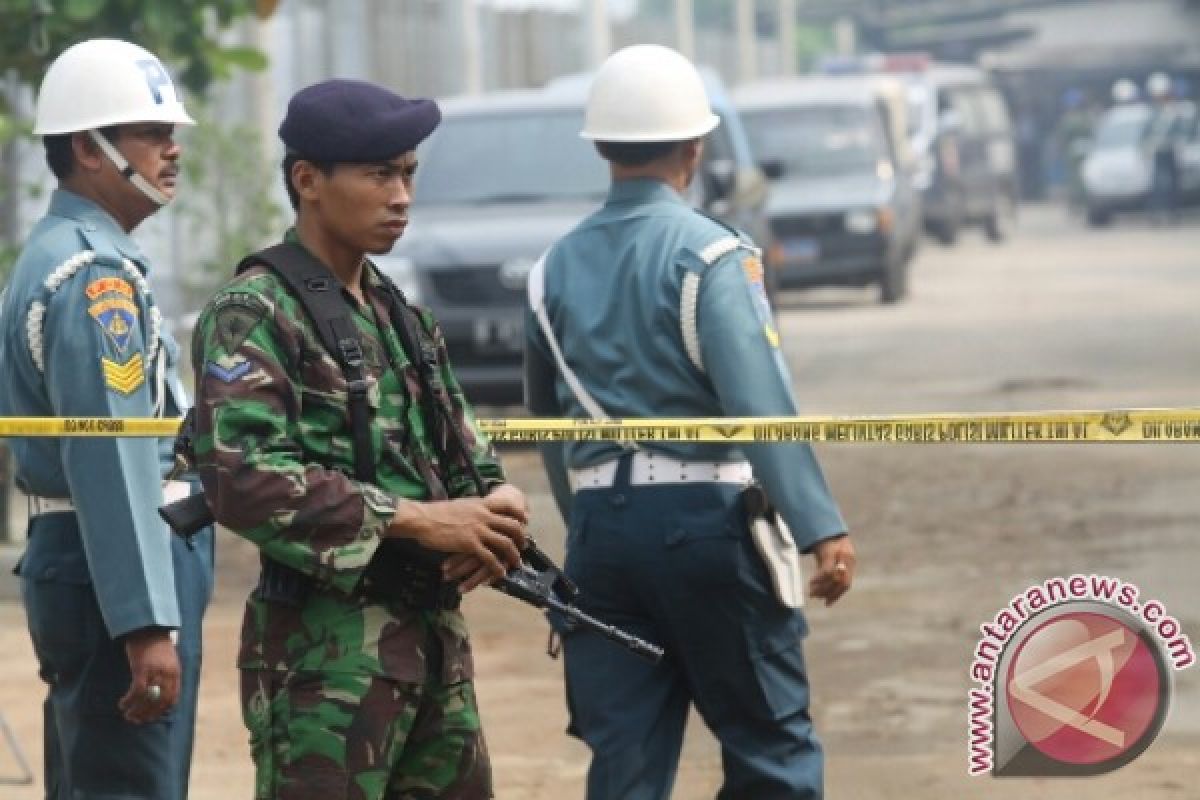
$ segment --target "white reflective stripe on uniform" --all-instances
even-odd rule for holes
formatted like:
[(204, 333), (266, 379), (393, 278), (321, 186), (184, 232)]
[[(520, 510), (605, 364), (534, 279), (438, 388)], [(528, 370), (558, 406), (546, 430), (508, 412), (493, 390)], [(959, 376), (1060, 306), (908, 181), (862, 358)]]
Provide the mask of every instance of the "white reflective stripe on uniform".
[(580, 382), (578, 377), (566, 362), (545, 309), (544, 299), (545, 289), (545, 262), (547, 254), (543, 254), (534, 265), (528, 276), (527, 293), (530, 306), (536, 317), (553, 355), (559, 370), (575, 397), (594, 420), (609, 420), (610, 418)]
[(705, 374), (699, 338), (697, 319), (698, 296), (701, 279), (701, 275), (690, 270), (685, 273), (681, 287), (680, 304), (680, 318), (682, 338), (688, 358), (698, 371)]
[(711, 243), (700, 252), (700, 257), (706, 264), (710, 266), (724, 256), (743, 246), (743, 242), (737, 236), (728, 236), (720, 239)]
[[(680, 313), (681, 333), (686, 352), (692, 364), (702, 373), (706, 372), (703, 363), (698, 329), (697, 314), (698, 296), (702, 275), (688, 270), (684, 275), (680, 298)], [(723, 257), (740, 248), (750, 248), (736, 236), (727, 236), (712, 242), (701, 251), (699, 255), (702, 261), (710, 267)]]

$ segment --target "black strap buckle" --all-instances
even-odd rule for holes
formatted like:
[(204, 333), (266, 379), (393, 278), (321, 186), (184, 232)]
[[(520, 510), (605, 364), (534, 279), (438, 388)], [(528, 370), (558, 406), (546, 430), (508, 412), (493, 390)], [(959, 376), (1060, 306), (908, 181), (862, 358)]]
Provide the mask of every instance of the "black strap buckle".
[(358, 368), (362, 366), (364, 362), (364, 355), (361, 343), (358, 339), (348, 337), (338, 339), (338, 346), (344, 362), (347, 367)]

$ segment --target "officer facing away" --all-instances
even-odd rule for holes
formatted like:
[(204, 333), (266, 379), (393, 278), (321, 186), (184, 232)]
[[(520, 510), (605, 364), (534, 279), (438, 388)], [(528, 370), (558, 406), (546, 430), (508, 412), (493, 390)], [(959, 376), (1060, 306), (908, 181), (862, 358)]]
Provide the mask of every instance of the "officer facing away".
[[(733, 445), (655, 442), (628, 449), (607, 441), (545, 446), (543, 459), (560, 508), (569, 521), (565, 572), (579, 584), (583, 608), (665, 647), (668, 656), (656, 667), (609, 646), (590, 633), (565, 631), (563, 642), (572, 730), (592, 749), (587, 796), (592, 800), (645, 800), (669, 797), (689, 707), (692, 703), (721, 743), (725, 776), (719, 799), (817, 798), (822, 795), (822, 757), (809, 714), (809, 691), (801, 648), (805, 617), (777, 601), (750, 537), (741, 495), (750, 479), (758, 480), (789, 526), (799, 547), (817, 558), (809, 593), (832, 604), (849, 588), (855, 565), (854, 550), (810, 448), (801, 444)], [(599, 70), (590, 94), (583, 133), (611, 165), (612, 185), (605, 205), (552, 247), (530, 276), (531, 313), (527, 318), (527, 403), (536, 416), (618, 418), (792, 415), (796, 407), (766, 298), (759, 252), (744, 236), (691, 209), (681, 197), (700, 164), (703, 137), (717, 125), (695, 67), (676, 52), (659, 46), (633, 46), (611, 56)]]
[[(186, 796), (200, 667), (201, 619), (212, 584), (212, 531), (208, 528), (188, 546), (171, 534), (155, 512), (161, 503), (190, 493), (189, 483), (163, 480), (172, 464), (170, 439), (90, 437), (12, 440), (19, 487), (29, 495), (28, 546), (18, 567), (31, 638), (49, 693), (44, 707), (46, 792), (48, 798), (136, 798), (178, 800)], [(0, 415), (61, 417), (180, 417), (189, 403), (176, 372), (180, 348), (163, 325), (146, 280), (149, 264), (129, 232), (174, 197), (181, 149), (173, 138), (175, 126), (193, 124), (161, 62), (146, 50), (121, 40), (90, 40), (67, 49), (48, 69), (37, 101), (35, 133), (44, 137), (47, 162), (59, 182), (46, 215), (35, 225), (17, 262), (0, 311)]]
[[(256, 799), (358, 800), (491, 797), (490, 769), (472, 684), (473, 667), (459, 593), (494, 580), (519, 563), (527, 517), (525, 496), (507, 482), (450, 369), (441, 330), (428, 312), (410, 307), (366, 255), (388, 252), (407, 224), (418, 144), (436, 128), (441, 113), (431, 100), (404, 98), (370, 83), (334, 79), (303, 89), (292, 98), (279, 132), (287, 150), (283, 174), (297, 217), (282, 244), (250, 256), (201, 313), (194, 340), (197, 377), (196, 453), (207, 498), (217, 520), (261, 549), (261, 582), (248, 601), (239, 656), (243, 711), (257, 770)], [(475, 497), (474, 470), (488, 492)], [(451, 554), (440, 565), (429, 554)]]

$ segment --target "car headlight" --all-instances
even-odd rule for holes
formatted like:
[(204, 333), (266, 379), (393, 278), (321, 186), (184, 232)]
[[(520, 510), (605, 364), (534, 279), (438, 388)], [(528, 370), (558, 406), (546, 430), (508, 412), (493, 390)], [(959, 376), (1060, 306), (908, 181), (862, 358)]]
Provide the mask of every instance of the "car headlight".
[(423, 299), (416, 265), (411, 258), (400, 256), (376, 257), (376, 262), (381, 269), (396, 285), (410, 303), (421, 303)]
[(868, 234), (873, 232), (877, 229), (878, 223), (878, 219), (877, 212), (873, 209), (856, 209), (846, 213), (844, 223), (847, 231), (858, 234)]

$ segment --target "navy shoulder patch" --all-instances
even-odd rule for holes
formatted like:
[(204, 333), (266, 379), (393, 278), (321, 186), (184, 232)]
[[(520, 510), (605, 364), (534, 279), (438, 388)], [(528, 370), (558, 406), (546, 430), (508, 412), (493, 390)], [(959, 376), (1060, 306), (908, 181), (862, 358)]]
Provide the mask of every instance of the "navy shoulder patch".
[(756, 313), (763, 325), (764, 335), (771, 347), (776, 348), (780, 347), (780, 338), (773, 321), (770, 305), (765, 285), (765, 275), (763, 262), (757, 254), (749, 253), (743, 257), (742, 267), (749, 282)]
[(122, 277), (104, 277), (92, 281), (84, 286), (84, 292), (89, 302), (87, 313), (98, 323), (117, 354), (122, 356), (128, 351), (140, 312), (139, 307), (135, 301), (135, 291), (133, 286)]

